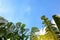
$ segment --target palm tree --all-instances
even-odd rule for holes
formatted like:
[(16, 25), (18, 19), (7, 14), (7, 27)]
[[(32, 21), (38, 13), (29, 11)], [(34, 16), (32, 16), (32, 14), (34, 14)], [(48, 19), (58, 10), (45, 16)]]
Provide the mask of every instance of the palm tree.
[(53, 25), (50, 20), (47, 20), (49, 19), (44, 16), (42, 16), (41, 19), (43, 20), (43, 24), (46, 26), (46, 32), (50, 31), (52, 36), (54, 37), (54, 40), (58, 40), (58, 38), (53, 29), (52, 30)]
[(29, 29), (27, 28), (25, 28), (25, 24), (20, 23), (22, 22), (17, 22), (16, 25), (12, 22), (8, 22), (7, 20), (2, 17), (0, 17), (0, 40), (2, 40), (3, 37), (4, 39), (5, 40), (9, 39), (12, 40), (25, 40), (23, 39), (27, 40), (28, 39), (30, 35), (28, 34), (29, 32), (28, 33)]
[(25, 28), (25, 24), (20, 23), (22, 22), (17, 22), (16, 25), (17, 28), (16, 29), (17, 34), (18, 34), (20, 39), (18, 40), (25, 40), (23, 39), (27, 40), (29, 36), (27, 33), (28, 33), (29, 29), (27, 28)]
[(0, 36), (1, 40), (3, 37), (5, 40), (4, 34), (5, 36), (6, 32), (5, 26), (8, 21), (4, 18), (0, 16)]
[[(3, 18), (3, 17), (0, 17), (0, 36), (2, 40), (2, 38), (4, 38), (4, 40), (7, 40), (8, 37), (9, 36), (9, 39), (11, 36), (9, 36), (11, 34), (13, 33), (14, 24), (12, 22), (8, 22), (6, 19)], [(7, 36), (7, 35), (9, 35)]]
[(60, 16), (56, 15), (54, 15), (52, 16), (56, 24), (59, 31), (56, 32), (58, 36), (59, 40), (60, 40), (60, 34), (59, 36), (60, 32)]
[(37, 35), (36, 37), (35, 32), (39, 32), (39, 29), (36, 27), (32, 27), (30, 35), (30, 40), (36, 40), (37, 39)]

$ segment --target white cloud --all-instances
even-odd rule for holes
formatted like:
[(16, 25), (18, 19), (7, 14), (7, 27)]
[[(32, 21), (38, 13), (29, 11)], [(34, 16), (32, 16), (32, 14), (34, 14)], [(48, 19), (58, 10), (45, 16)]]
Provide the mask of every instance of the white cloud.
[(45, 35), (46, 33), (46, 29), (45, 31), (46, 27), (44, 27), (44, 28), (39, 31), (40, 32), (36, 32), (34, 33), (38, 36), (41, 35)]
[(40, 35), (45, 35), (46, 33), (46, 29), (45, 31), (46, 27), (44, 27), (44, 28), (40, 30)]

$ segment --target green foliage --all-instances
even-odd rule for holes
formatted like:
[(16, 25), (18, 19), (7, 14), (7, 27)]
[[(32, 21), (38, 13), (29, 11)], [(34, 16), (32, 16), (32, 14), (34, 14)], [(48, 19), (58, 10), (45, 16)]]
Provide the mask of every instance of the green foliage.
[(60, 16), (56, 15), (54, 15), (52, 16), (58, 28), (59, 31), (60, 29)]
[[(43, 20), (43, 24), (44, 24), (46, 28), (46, 32), (52, 36), (53, 36), (54, 40), (58, 40), (58, 37), (55, 32), (56, 30), (56, 29), (52, 24), (50, 20), (47, 20), (49, 19), (44, 16), (42, 16), (41, 19)], [(51, 32), (51, 34), (49, 33), (47, 32)]]
[(10, 39), (11, 40), (24, 40), (24, 39), (26, 40), (30, 37), (27, 35), (30, 35), (26, 33), (30, 30), (29, 29), (24, 27), (27, 25), (20, 23), (22, 22), (17, 22), (15, 26), (13, 22), (8, 22), (4, 25), (3, 23), (1, 27), (0, 25), (0, 35), (1, 39), (2, 37), (7, 40), (9, 37)]
[(36, 27), (32, 27), (31, 32), (33, 32), (34, 33), (39, 31), (40, 30)]
[(17, 28), (19, 26), (21, 26), (21, 22), (17, 22), (16, 24)]
[[(30, 35), (26, 33), (30, 30), (27, 28), (25, 28), (25, 24), (23, 24), (20, 22), (19, 21), (16, 25), (17, 29), (16, 27), (15, 33), (19, 35), (20, 40), (22, 40), (26, 39), (27, 40), (29, 36), (27, 36)], [(27, 34), (27, 35), (26, 35), (26, 34)]]
[[(3, 40), (8, 40), (6, 39), (10, 38), (10, 40), (28, 40), (29, 36), (30, 36), (30, 40), (41, 40), (39, 39), (38, 38), (35, 34), (35, 32), (38, 32), (40, 30), (36, 27), (32, 27), (31, 30), (30, 35), (29, 34), (29, 30), (30, 29), (26, 28), (26, 25), (20, 22), (17, 22), (15, 25), (13, 22), (9, 22), (5, 19), (2, 17), (0, 17), (0, 39), (3, 38), (5, 39)], [(51, 40), (49, 39), (55, 40), (59, 40), (60, 35), (57, 34), (60, 34), (60, 31), (59, 33), (60, 29), (60, 17), (56, 15), (53, 15), (53, 18), (55, 21), (59, 30), (59, 31), (58, 31), (56, 27), (52, 26), (55, 25), (51, 23), (51, 20), (50, 20), (44, 16), (41, 17), (41, 18), (43, 22), (42, 22), (46, 28), (47, 29), (45, 29), (47, 33), (44, 35), (40, 35), (40, 38), (44, 39), (43, 40), (47, 39), (45, 40)], [(2, 23), (1, 21), (2, 19)]]
[(34, 38), (37, 38), (37, 36), (35, 36), (35, 32), (38, 32), (40, 30), (36, 27), (32, 27), (30, 35), (31, 35), (30, 38), (30, 40), (37, 40)]

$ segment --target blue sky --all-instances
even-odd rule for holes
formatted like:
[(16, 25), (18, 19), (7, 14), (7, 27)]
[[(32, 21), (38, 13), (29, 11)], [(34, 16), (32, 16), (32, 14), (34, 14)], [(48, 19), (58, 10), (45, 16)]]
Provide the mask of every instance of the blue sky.
[(44, 15), (50, 19), (52, 19), (52, 15), (57, 14), (59, 14), (60, 16), (60, 0), (0, 0), (0, 16), (2, 16), (8, 20), (9, 21), (11, 21), (15, 23), (19, 21), (23, 23), (25, 23), (27, 28), (30, 28), (35, 26), (39, 28), (39, 29), (42, 28), (42, 22), (40, 18), (43, 14)]

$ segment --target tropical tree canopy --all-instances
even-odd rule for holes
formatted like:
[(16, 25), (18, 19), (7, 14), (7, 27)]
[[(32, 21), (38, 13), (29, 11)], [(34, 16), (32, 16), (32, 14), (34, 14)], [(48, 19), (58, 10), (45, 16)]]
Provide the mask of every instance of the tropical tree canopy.
[[(41, 16), (43, 26), (47, 28), (45, 28), (46, 33), (43, 35), (38, 35), (38, 36), (34, 33), (39, 32), (41, 31), (36, 27), (32, 27), (30, 32), (28, 28), (26, 28), (26, 24), (19, 22), (16, 23), (10, 22), (4, 18), (0, 16), (0, 40), (8, 40), (6, 39), (15, 40), (29, 40), (29, 36), (30, 38), (30, 40), (60, 40), (60, 17), (56, 15), (54, 15), (52, 16), (56, 24), (57, 24), (58, 30), (57, 29), (54, 25), (56, 25), (52, 23), (51, 20), (50, 20), (44, 16)], [(44, 32), (44, 31), (43, 30), (43, 32)]]

